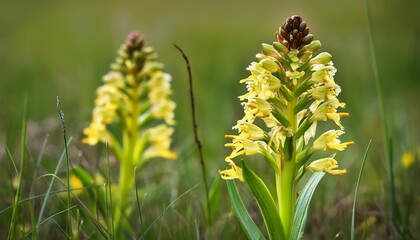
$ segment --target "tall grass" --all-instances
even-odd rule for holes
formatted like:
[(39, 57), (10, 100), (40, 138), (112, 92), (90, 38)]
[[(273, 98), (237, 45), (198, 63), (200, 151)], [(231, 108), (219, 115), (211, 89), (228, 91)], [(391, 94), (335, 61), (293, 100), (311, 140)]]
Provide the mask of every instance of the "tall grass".
[[(47, 4), (31, 3), (9, 3), (0, 9), (0, 24), (3, 28), (0, 71), (1, 87), (0, 129), (4, 151), (0, 150), (0, 164), (10, 166), (0, 168), (0, 235), (12, 239), (115, 239), (114, 218), (112, 213), (115, 181), (118, 169), (113, 153), (107, 148), (87, 149), (79, 144), (80, 130), (85, 124), (93, 95), (100, 75), (107, 66), (114, 47), (124, 32), (136, 28), (145, 32), (160, 50), (160, 55), (174, 78), (174, 96), (179, 105), (177, 116), (176, 145), (181, 152), (178, 161), (163, 163), (152, 161), (144, 166), (140, 174), (136, 168), (131, 171), (136, 175), (135, 188), (130, 194), (133, 201), (126, 207), (134, 209), (130, 222), (132, 231), (125, 236), (138, 239), (244, 239), (248, 236), (260, 236), (264, 234), (263, 221), (249, 191), (243, 191), (243, 205), (250, 206), (249, 217), (262, 232), (243, 233), (240, 223), (232, 212), (225, 185), (216, 180), (213, 186), (206, 182), (215, 177), (225, 155), (223, 135), (230, 126), (229, 122), (239, 114), (241, 107), (232, 103), (243, 89), (236, 87), (236, 80), (244, 76), (244, 68), (256, 50), (254, 44), (266, 38), (262, 34), (273, 29), (284, 15), (291, 13), (301, 13), (314, 21), (313, 30), (320, 30), (320, 35), (337, 59), (335, 64), (341, 68), (336, 77), (344, 84), (353, 86), (353, 93), (346, 86), (345, 95), (354, 126), (347, 129), (350, 136), (358, 136), (354, 149), (345, 159), (362, 159), (364, 150), (361, 142), (374, 138), (373, 146), (368, 145), (363, 161), (350, 163), (352, 170), (346, 178), (333, 184), (320, 184), (313, 200), (303, 239), (333, 239), (337, 233), (342, 233), (341, 238), (382, 239), (392, 238), (413, 239), (420, 233), (417, 227), (419, 219), (418, 196), (419, 166), (418, 161), (409, 169), (402, 169), (397, 162), (402, 145), (398, 138), (400, 133), (391, 118), (393, 103), (407, 101), (407, 135), (412, 136), (411, 147), (416, 151), (418, 134), (416, 105), (418, 86), (415, 64), (418, 50), (412, 37), (418, 37), (418, 18), (415, 13), (420, 3), (414, 2), (407, 4), (364, 0), (364, 9), (356, 2), (314, 2), (284, 3), (276, 1), (245, 3), (238, 12), (238, 4), (218, 1), (195, 4), (184, 1), (171, 3), (163, 9), (160, 2), (149, 2), (139, 9), (137, 1), (124, 4), (105, 2), (93, 11), (94, 4), (81, 6), (76, 3)], [(199, 130), (206, 144), (202, 155), (207, 159), (205, 170), (194, 155), (188, 102), (187, 83), (182, 80), (185, 66), (170, 42), (178, 42), (188, 48), (194, 69), (197, 115), (202, 121)], [(37, 124), (51, 115), (59, 123), (53, 101), (50, 107), (46, 107), (57, 94), (62, 96), (68, 130), (74, 130), (66, 134), (52, 123), (49, 128)], [(84, 166), (92, 182), (78, 189), (82, 193), (76, 196), (68, 178), (76, 165)], [(372, 68), (365, 67), (362, 27), (368, 27), (369, 53)], [(371, 89), (376, 89), (380, 125), (372, 114), (372, 105), (369, 105)], [(266, 169), (258, 158), (250, 164), (261, 172), (271, 191), (274, 184), (266, 174)], [(20, 104), (22, 91), (25, 87), (31, 90), (30, 104)], [(374, 77), (374, 88), (370, 88), (370, 81), (363, 81), (371, 70)], [(382, 140), (377, 140), (374, 135), (376, 126), (380, 127)], [(385, 47), (392, 49), (386, 56), (381, 51)], [(21, 114), (20, 105), (24, 105), (23, 118), (14, 116)], [(206, 234), (209, 229), (208, 218), (212, 218), (211, 232)], [(31, 132), (30, 123), (41, 133)], [(101, 211), (100, 203), (108, 207)], [(356, 175), (356, 181), (347, 181)], [(366, 16), (367, 25), (362, 22)]]
[(378, 68), (376, 48), (376, 44), (375, 37), (373, 29), (373, 24), (371, 11), (368, 0), (364, 0), (365, 9), (368, 22), (368, 30), (370, 53), (376, 89), (380, 115), (382, 131), (382, 137), (383, 147), (385, 159), (388, 165), (387, 167), (389, 180), (390, 205), (391, 209), (391, 220), (393, 224), (396, 228), (399, 234), (403, 234), (400, 224), (400, 216), (399, 209), (397, 201), (397, 194), (395, 188), (394, 166), (394, 162), (392, 138), (389, 134), (388, 129), (389, 128), (388, 124), (387, 115), (385, 111), (385, 105), (382, 91), (383, 91), (380, 77)]
[[(67, 208), (70, 209), (71, 201), (71, 197), (70, 170), (70, 162), (68, 153), (67, 140), (67, 136), (65, 124), (65, 120), (64, 113), (60, 108), (60, 101), (58, 95), (57, 98), (57, 109), (59, 116), (61, 124), (62, 132), (64, 143), (64, 150), (66, 159), (66, 163), (67, 189)], [(72, 218), (71, 211), (69, 210), (67, 215), (67, 219), (66, 232), (72, 231)]]
[(356, 181), (356, 184), (354, 192), (353, 201), (352, 213), (351, 230), (350, 229), (351, 235), (351, 240), (354, 240), (355, 238), (355, 221), (356, 203), (357, 195), (359, 188), (359, 187), (361, 180), (362, 174), (364, 170), (365, 165), (368, 154), (372, 141), (373, 140), (370, 140), (368, 145), (360, 167), (358, 177)]
[[(43, 221), (44, 214), (49, 200), (50, 195), (56, 195), (53, 191), (53, 187), (56, 179), (61, 179), (58, 175), (59, 170), (61, 166), (62, 162), (65, 158), (66, 152), (65, 154), (65, 149), (58, 161), (53, 174), (47, 174), (42, 177), (45, 177), (50, 176), (51, 180), (48, 185), (48, 188), (42, 202), (42, 205), (39, 213), (38, 214), (38, 219), (35, 227), (36, 233), (41, 227), (41, 225), (46, 221)], [(70, 138), (68, 142), (68, 144), (70, 144), (72, 140), (72, 138)], [(66, 210), (70, 211), (70, 207)], [(69, 190), (65, 191), (69, 193)]]
[[(8, 239), (15, 239), (19, 238), (20, 232), (19, 225), (20, 227), (19, 217), (21, 210), (22, 189), (23, 183), (23, 174), (25, 163), (26, 141), (27, 119), (27, 101), (25, 97), (25, 102), (23, 115), (21, 135), (20, 158), (18, 176), (18, 180), (17, 189), (14, 197), (12, 218), (10, 222), (8, 235)], [(15, 165), (13, 157), (9, 154), (10, 161)]]

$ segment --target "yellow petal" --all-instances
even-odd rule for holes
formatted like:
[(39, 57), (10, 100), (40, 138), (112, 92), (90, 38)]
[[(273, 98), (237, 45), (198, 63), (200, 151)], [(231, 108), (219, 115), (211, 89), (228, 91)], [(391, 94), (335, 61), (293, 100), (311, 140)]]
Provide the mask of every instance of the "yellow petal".
[(236, 166), (234, 162), (232, 160), (228, 160), (229, 164), (231, 167), (231, 169), (223, 170), (219, 170), (219, 173), (222, 179), (238, 179), (243, 182), (244, 181), (243, 179), (242, 170), (240, 167)]
[(322, 158), (324, 159), (319, 159), (312, 162), (307, 166), (307, 169), (311, 170), (313, 172), (324, 172), (328, 173), (332, 175), (342, 175), (346, 173), (347, 172), (345, 169), (341, 170), (342, 169), (337, 169), (338, 167), (338, 163), (335, 159), (331, 158)]

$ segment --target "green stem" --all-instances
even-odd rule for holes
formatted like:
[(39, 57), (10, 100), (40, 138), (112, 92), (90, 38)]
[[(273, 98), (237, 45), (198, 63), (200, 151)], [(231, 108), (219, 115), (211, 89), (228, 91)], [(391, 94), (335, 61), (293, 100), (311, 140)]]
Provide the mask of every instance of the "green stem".
[(133, 99), (131, 99), (132, 108), (130, 114), (126, 114), (129, 116), (126, 120), (125, 129), (123, 133), (122, 156), (120, 160), (119, 182), (118, 191), (118, 201), (115, 210), (114, 218), (114, 222), (116, 230), (117, 238), (123, 238), (123, 218), (129, 214), (126, 210), (130, 191), (134, 187), (135, 177), (133, 171), (137, 164), (137, 161), (141, 153), (137, 151), (138, 147), (137, 147), (139, 139), (138, 138), (138, 120), (140, 112), (139, 109), (138, 100), (135, 96), (136, 90), (135, 88), (133, 91)]
[(295, 202), (296, 200), (294, 192), (295, 192), (294, 175), (294, 167), (295, 163), (291, 161), (286, 161), (283, 169), (283, 173), (281, 177), (282, 199), (282, 206), (280, 206), (280, 212), (282, 221), (287, 239), (290, 234), (293, 222), (293, 218), (295, 210)]
[(115, 207), (114, 219), (114, 223), (116, 230), (117, 237), (122, 237), (123, 232), (122, 225), (122, 220), (126, 212), (123, 210), (126, 209), (128, 194), (130, 189), (134, 183), (134, 176), (132, 170), (134, 169), (133, 152), (133, 139), (128, 132), (125, 132), (123, 138), (124, 153), (122, 159), (120, 159), (120, 163), (119, 180), (117, 205)]
[[(282, 166), (282, 159), (280, 155), (281, 154), (277, 154), (277, 160), (279, 169), (277, 170), (275, 175), (276, 185), (276, 189), (278, 205), (278, 209), (281, 219), (282, 220), (283, 220), (282, 215), (282, 207), (280, 206), (283, 206), (282, 201), (283, 200), (282, 193), (282, 180), (281, 175), (282, 177), (282, 170), (281, 172)], [(283, 228), (285, 227), (283, 222)]]
[(134, 182), (134, 177), (133, 172), (135, 160), (134, 151), (134, 147), (136, 144), (136, 139), (131, 136), (129, 136), (133, 134), (128, 133), (127, 136), (124, 137), (124, 141), (125, 149), (124, 159), (121, 163), (119, 180), (120, 180), (119, 184), (120, 190), (120, 198), (121, 207), (126, 207), (124, 206), (127, 202), (127, 196), (130, 188), (133, 186)]
[[(296, 153), (296, 140), (293, 136), (291, 140), (292, 147), (290, 159), (283, 159), (280, 163), (280, 174), (276, 174), (276, 184), (279, 206), (279, 211), (286, 237), (286, 239), (290, 236), (293, 220), (295, 209), (296, 196), (295, 185), (295, 175)], [(291, 123), (290, 128), (294, 134), (297, 130), (297, 116), (293, 113), (297, 103), (297, 99), (293, 96), (290, 102), (288, 102), (287, 109), (287, 120)]]

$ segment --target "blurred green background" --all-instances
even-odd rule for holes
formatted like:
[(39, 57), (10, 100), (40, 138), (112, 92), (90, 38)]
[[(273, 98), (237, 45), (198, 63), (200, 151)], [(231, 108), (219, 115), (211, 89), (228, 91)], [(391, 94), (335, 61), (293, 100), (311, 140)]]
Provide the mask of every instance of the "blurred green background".
[[(323, 43), (322, 50), (330, 52), (337, 70), (336, 81), (342, 88), (340, 99), (347, 103), (346, 109), (351, 117), (343, 120), (346, 130), (343, 140), (353, 140), (357, 143), (347, 151), (338, 155), (349, 174), (342, 177), (328, 177), (317, 192), (320, 208), (326, 209), (325, 202), (337, 202), (337, 198), (345, 199), (352, 193), (356, 176), (369, 139), (374, 141), (361, 188), (361, 211), (382, 210), (385, 218), (389, 215), (387, 211), (388, 192), (386, 165), (383, 155), (380, 118), (368, 39), (368, 24), (363, 1), (224, 1), (220, 0), (206, 1), (162, 1), (20, 1), (0, 0), (0, 132), (11, 149), (18, 143), (25, 95), (27, 97), (30, 126), (28, 130), (28, 148), (36, 149), (47, 133), (51, 135), (48, 145), (54, 149), (47, 153), (56, 158), (63, 148), (56, 105), (56, 95), (61, 98), (61, 107), (65, 114), (68, 135), (75, 137), (77, 147), (83, 128), (88, 125), (97, 87), (101, 84), (101, 76), (107, 72), (118, 48), (130, 31), (137, 30), (144, 34), (147, 44), (154, 47), (173, 79), (174, 99), (177, 103), (176, 116), (177, 123), (174, 145), (183, 158), (175, 162), (156, 160), (157, 166), (145, 166), (149, 170), (168, 165), (162, 181), (171, 182), (175, 174), (180, 179), (177, 188), (181, 192), (201, 181), (197, 158), (192, 152), (194, 148), (188, 95), (187, 74), (185, 64), (179, 52), (172, 45), (177, 43), (189, 57), (193, 73), (199, 131), (204, 148), (210, 181), (217, 178), (217, 170), (225, 168), (224, 158), (230, 151), (224, 147), (224, 134), (232, 133), (231, 128), (242, 115), (242, 108), (237, 97), (245, 92), (245, 86), (238, 81), (248, 76), (246, 69), (260, 50), (263, 42), (270, 43), (274, 41), (274, 33), (287, 17), (294, 14), (302, 15), (315, 37)], [(420, 84), (419, 70), (420, 56), (420, 1), (413, 0), (397, 1), (370, 1), (379, 72), (390, 133), (393, 138), (395, 169), (402, 177), (405, 173), (399, 164), (400, 153), (409, 150), (418, 151), (420, 114), (418, 109)], [(1, 164), (5, 165), (6, 157), (2, 147), (0, 151)], [(420, 200), (418, 195), (413, 208), (419, 213)], [(347, 222), (350, 215), (342, 215), (338, 223)], [(219, 212), (228, 212), (230, 208), (226, 204)], [(332, 230), (339, 232), (343, 225)]]

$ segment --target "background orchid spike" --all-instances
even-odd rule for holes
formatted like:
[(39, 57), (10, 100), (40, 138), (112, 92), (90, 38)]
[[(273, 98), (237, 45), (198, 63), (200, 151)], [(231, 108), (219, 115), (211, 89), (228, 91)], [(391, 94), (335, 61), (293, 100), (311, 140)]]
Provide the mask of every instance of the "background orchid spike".
[[(142, 149), (148, 147), (145, 152), (148, 153), (153, 152), (153, 154), (145, 154), (146, 159), (150, 156), (174, 159), (177, 155), (169, 150), (173, 128), (169, 126), (174, 124), (174, 110), (176, 105), (170, 98), (172, 91), (170, 87), (171, 78), (169, 74), (163, 72), (163, 65), (156, 61), (157, 55), (151, 47), (146, 47), (143, 36), (137, 32), (131, 32), (127, 37), (126, 41), (119, 49), (117, 58), (111, 66), (111, 71), (103, 77), (103, 85), (98, 88), (95, 103), (95, 107), (92, 114), (92, 120), (89, 127), (84, 130), (85, 137), (82, 141), (87, 144), (94, 145), (99, 142), (108, 143), (112, 146), (118, 155), (122, 150), (123, 144), (109, 128), (110, 125), (115, 124), (119, 125), (121, 132), (128, 132), (139, 139), (137, 148)], [(165, 129), (165, 134), (161, 135), (161, 141), (157, 142), (152, 138), (150, 133), (160, 131), (163, 129)], [(158, 125), (159, 122), (164, 125)], [(139, 154), (144, 151), (138, 151)], [(139, 159), (140, 155), (135, 157)]]
[(178, 155), (170, 149), (174, 130), (171, 125), (175, 124), (174, 117), (175, 102), (170, 99), (172, 92), (170, 82), (172, 77), (163, 71), (163, 65), (157, 61), (157, 55), (152, 48), (146, 46), (143, 36), (136, 32), (131, 32), (120, 48), (115, 61), (111, 66), (111, 70), (103, 78), (103, 85), (97, 89), (97, 95), (90, 125), (84, 131), (85, 137), (82, 142), (93, 146), (99, 142), (108, 143), (113, 150), (120, 162), (120, 167), (117, 199), (113, 214), (118, 238), (123, 238), (122, 221), (123, 216), (129, 216), (125, 209), (128, 201), (130, 191), (134, 186), (135, 175), (133, 173), (134, 169), (140, 169), (149, 159), (158, 157), (169, 159), (175, 159)]
[[(237, 135), (226, 135), (232, 142), (224, 146), (232, 148), (232, 152), (225, 160), (231, 169), (218, 171), (223, 179), (237, 179), (248, 182), (249, 187), (254, 186), (247, 179), (246, 169), (235, 164), (234, 159), (241, 158), (245, 155), (262, 154), (276, 176), (277, 206), (287, 240), (291, 230), (294, 210), (297, 194), (295, 189), (298, 182), (306, 171), (329, 173), (333, 175), (341, 175), (346, 173), (346, 169), (339, 169), (338, 161), (331, 156), (312, 161), (311, 158), (315, 152), (321, 152), (329, 150), (343, 151), (355, 142), (340, 142), (339, 137), (344, 134), (341, 118), (349, 116), (347, 112), (339, 112), (338, 108), (345, 108), (345, 103), (339, 101), (338, 97), (342, 88), (333, 80), (336, 70), (331, 59), (331, 54), (324, 52), (314, 55), (321, 47), (321, 43), (310, 34), (306, 22), (299, 16), (294, 15), (285, 21), (276, 35), (277, 41), (270, 44), (262, 44), (262, 52), (256, 55), (256, 61), (251, 63), (247, 69), (251, 75), (239, 82), (246, 85), (247, 93), (239, 97), (244, 108), (244, 117), (232, 128), (238, 131)], [(333, 129), (327, 130), (323, 133), (317, 134), (318, 122), (329, 120), (333, 121), (339, 130)]]

